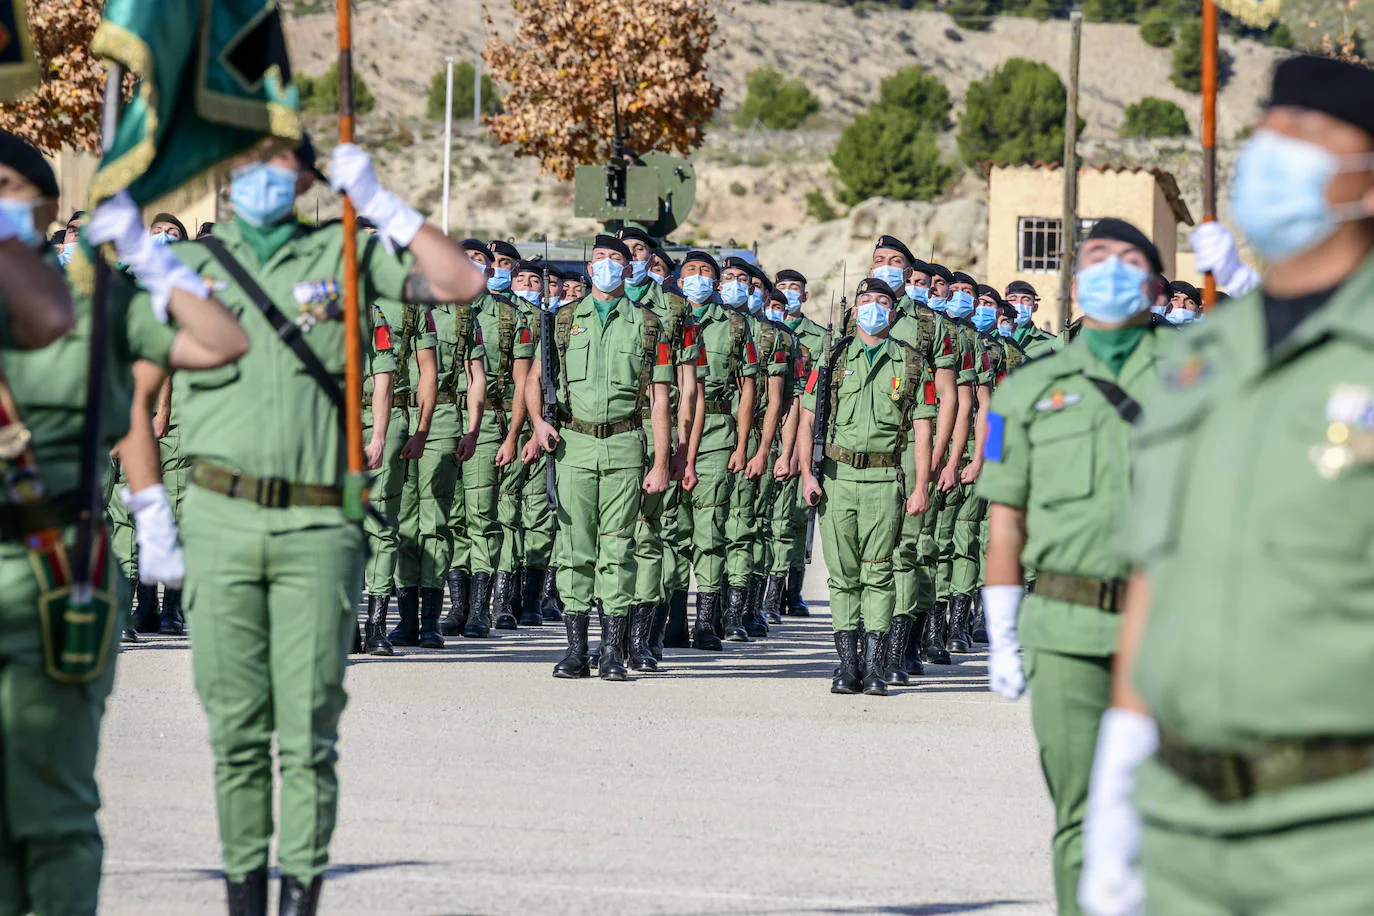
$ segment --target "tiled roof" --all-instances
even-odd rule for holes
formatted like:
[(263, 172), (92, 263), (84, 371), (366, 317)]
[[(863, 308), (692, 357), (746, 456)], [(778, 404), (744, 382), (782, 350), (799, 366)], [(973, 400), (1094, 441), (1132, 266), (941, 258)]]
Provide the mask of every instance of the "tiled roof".
[[(1080, 168), (1080, 172), (1092, 170), (1100, 173), (1127, 174), (1149, 173), (1154, 177), (1159, 185), (1177, 220), (1185, 225), (1194, 226), (1194, 220), (1182, 196), (1177, 182), (1171, 173), (1161, 168), (1108, 163), (1096, 165), (1085, 164)], [(985, 177), (995, 168), (1017, 169), (1024, 168), (1039, 170), (1057, 170), (1061, 167), (1059, 161), (1047, 162), (1039, 160), (1029, 163), (1001, 163), (987, 162), (981, 165)]]

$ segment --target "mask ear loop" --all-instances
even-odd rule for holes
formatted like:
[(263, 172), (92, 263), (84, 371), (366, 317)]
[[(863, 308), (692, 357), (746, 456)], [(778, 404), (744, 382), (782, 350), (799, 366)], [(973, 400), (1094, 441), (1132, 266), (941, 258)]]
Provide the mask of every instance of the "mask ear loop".
[[(1368, 218), (1374, 216), (1362, 201), (1352, 201), (1344, 203), (1330, 205), (1329, 213), (1336, 222), (1350, 222)], [(1374, 152), (1348, 154), (1340, 157), (1336, 174), (1357, 173), (1374, 171)]]

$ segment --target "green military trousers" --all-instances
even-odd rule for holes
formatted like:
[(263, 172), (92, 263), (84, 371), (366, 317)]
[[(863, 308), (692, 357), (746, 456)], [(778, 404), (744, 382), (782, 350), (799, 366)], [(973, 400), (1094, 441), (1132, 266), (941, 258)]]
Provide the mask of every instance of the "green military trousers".
[(722, 449), (699, 454), (696, 463), (698, 482), (685, 501), (687, 505), (683, 518), (689, 528), (693, 571), (699, 592), (712, 593), (718, 589), (726, 573), (727, 523), (736, 476), (728, 471), (730, 451)]
[[(393, 408), (387, 428), (381, 465), (377, 470), (369, 491), (371, 503), (390, 524), (384, 524), (370, 513), (365, 516), (364, 527), (368, 548), (364, 589), (371, 595), (386, 596), (392, 593), (398, 554), (398, 534), (396, 525), (400, 510), (403, 480), (409, 463), (399, 456), (409, 435), (406, 409), (398, 406)], [(369, 441), (372, 433), (372, 411), (370, 405), (364, 405), (364, 441)]]
[(568, 444), (565, 440), (558, 444), (556, 478), (558, 504), (555, 555), (559, 596), (570, 614), (588, 614), (597, 599), (608, 616), (627, 616), (635, 599), (636, 567), (634, 535), (640, 509), (643, 474), (642, 467), (595, 469), (571, 466), (564, 462)]
[(455, 404), (441, 404), (436, 407), (422, 457), (409, 463), (402, 487), (398, 529), (399, 539), (394, 583), (399, 587), (444, 588), (453, 550), (449, 521), (458, 481), (458, 463), (455, 452), (459, 433), (459, 416)]
[[(928, 552), (931, 548), (935, 511), (935, 483), (928, 484), (929, 509), (919, 517), (905, 519), (894, 556), (895, 614), (913, 617), (934, 608), (935, 589), (933, 557), (923, 557), (923, 541)], [(903, 466), (906, 479), (915, 479), (914, 457), (910, 449), (903, 449)]]
[(1262, 914), (1266, 916), (1364, 916), (1374, 912), (1374, 884), (1369, 877), (1369, 850), (1374, 847), (1374, 816), (1367, 814), (1260, 833), (1224, 836), (1187, 832), (1147, 821), (1143, 832), (1142, 855), (1148, 916), (1232, 916), (1236, 914)]
[[(769, 497), (767, 506), (768, 532), (768, 573), (774, 576), (785, 576), (791, 565), (796, 543), (799, 537), (804, 539), (804, 526), (799, 535), (794, 524), (793, 518), (798, 496), (799, 478), (795, 477), (782, 482), (772, 477), (770, 467), (768, 482)], [(803, 543), (803, 565), (804, 561), (804, 547)]]
[[(505, 467), (499, 479), (497, 503), (497, 521), (502, 533), (499, 555), (496, 562), (496, 570), (513, 574), (520, 565), (523, 552), (522, 495), (530, 469), (518, 459)], [(517, 443), (517, 455), (528, 441), (528, 435), (522, 434)]]
[[(1111, 658), (1063, 654), (1030, 648), (1024, 657), (1031, 702), (1032, 723), (1040, 753), (1042, 769), (1055, 810), (1055, 831), (1052, 845), (1055, 886), (1060, 916), (1076, 916), (1081, 913), (1076, 896), (1083, 863), (1082, 826), (1087, 804), (1090, 777), (1101, 717), (1110, 704)], [(1168, 912), (1193, 916), (1204, 911), (1182, 907)]]
[(936, 556), (936, 583), (938, 600), (948, 600), (954, 593), (952, 589), (952, 578), (955, 553), (955, 532), (958, 525), (958, 517), (964, 503), (971, 493), (971, 487), (957, 482), (952, 489), (940, 494), (938, 505), (934, 507), (935, 517), (934, 537)]
[[(112, 459), (106, 475), (106, 512), (110, 552), (117, 560), (124, 578), (131, 579), (137, 577), (137, 550), (136, 533), (132, 516), (121, 495), (122, 490), (127, 486), (127, 480), (123, 472), (122, 465), (118, 460)], [(132, 602), (132, 593), (126, 599)]]
[(162, 480), (168, 495), (175, 518), (179, 520), (181, 505), (189, 480), (191, 461), (189, 457), (181, 453), (179, 446), (180, 436), (178, 427), (171, 427), (159, 441), (159, 448)]
[(950, 567), (950, 593), (956, 595), (972, 595), (976, 590), (980, 582), (982, 543), (984, 526), (987, 510), (987, 500), (974, 495), (971, 484), (955, 518), (952, 542), (952, 557)]
[(667, 492), (655, 494), (642, 494), (639, 513), (635, 529), (635, 546), (636, 576), (634, 592), (634, 603), (660, 604), (666, 600), (665, 591), (666, 581), (665, 572), (670, 553), (669, 546), (670, 533), (665, 528), (665, 513), (668, 497), (675, 485)]
[(757, 505), (759, 497), (760, 481), (748, 479), (742, 471), (735, 478), (729, 501), (729, 509), (726, 527), (726, 574), (729, 586), (740, 587), (747, 586), (749, 576), (757, 571), (754, 551), (758, 538), (758, 522)]
[[(115, 678), (115, 647), (101, 673), (87, 684), (63, 684), (51, 678), (45, 670), (38, 604), (40, 589), (26, 550), (17, 543), (0, 543), (0, 913), (9, 916), (32, 912), (44, 916), (95, 916), (104, 849), (96, 817), (100, 802), (95, 773), (101, 720)], [(120, 609), (128, 608), (127, 581), (116, 575), (114, 585)], [(117, 641), (122, 616), (110, 638)], [(74, 528), (66, 539), (69, 547), (74, 543)]]
[(557, 521), (556, 513), (548, 506), (547, 489), (546, 455), (541, 454), (537, 460), (528, 467), (520, 491), (520, 517), (522, 530), (518, 566), (526, 568), (545, 569), (551, 565)]
[[(453, 499), (449, 519), (449, 528), (454, 548), (449, 568), (461, 568), (473, 574), (494, 572), (500, 556), (503, 531), (497, 520), (497, 507), (500, 479), (506, 469), (495, 467), (495, 457), (504, 437), (495, 417), (488, 412), (483, 418), (474, 455), (463, 466), (460, 483), (461, 497)], [(466, 429), (466, 411), (462, 428)]]
[(835, 632), (856, 630), (861, 619), (868, 633), (887, 632), (894, 611), (896, 594), (893, 573), (893, 558), (901, 532), (905, 500), (900, 482), (894, 479), (863, 481), (833, 479), (833, 462), (827, 459), (828, 471), (818, 520), (829, 578), (832, 624)]
[[(806, 566), (806, 537), (810, 508), (803, 497), (799, 483), (792, 488), (793, 500), (789, 516), (789, 523), (792, 538), (787, 559), (789, 568), (802, 569)], [(811, 449), (811, 443), (799, 443), (796, 448)]]
[(666, 493), (664, 509), (661, 518), (663, 528), (664, 558), (663, 580), (665, 594), (669, 599), (674, 591), (689, 591), (691, 583), (691, 558), (690, 495), (684, 492), (680, 482), (673, 482)]
[(347, 655), (354, 639), (364, 554), (364, 534), (335, 510), (265, 508), (192, 486), (185, 499), (182, 525), (187, 571), (185, 600), (190, 626), (194, 682), (209, 721), (224, 872), (232, 882), (267, 864), (273, 829), (272, 737), (276, 733), (281, 776), (278, 860), (281, 872), (308, 881), (324, 871), (336, 817), (338, 786), (336, 773), (338, 722), (347, 699), (343, 684)]

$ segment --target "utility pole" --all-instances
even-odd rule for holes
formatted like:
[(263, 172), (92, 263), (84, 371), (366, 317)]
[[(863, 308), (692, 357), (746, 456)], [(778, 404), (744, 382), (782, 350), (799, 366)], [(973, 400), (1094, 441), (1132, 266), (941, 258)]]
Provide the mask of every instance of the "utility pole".
[(446, 236), (449, 232), (449, 210), (451, 177), (452, 143), (453, 90), (454, 68), (454, 58), (449, 55), (446, 59), (446, 92), (443, 173), (442, 216), (442, 230)]
[(1064, 186), (1060, 241), (1060, 258), (1059, 316), (1061, 332), (1068, 327), (1072, 312), (1071, 296), (1077, 236), (1076, 198), (1077, 194), (1078, 159), (1076, 152), (1078, 109), (1079, 66), (1082, 25), (1082, 13), (1074, 9), (1070, 14), (1070, 54), (1064, 135), (1065, 141), (1063, 160)]
[(482, 61), (481, 50), (480, 47), (475, 55), (473, 95), (474, 100), (473, 113), (473, 126), (480, 126), (482, 99), (481, 87), (482, 77)]

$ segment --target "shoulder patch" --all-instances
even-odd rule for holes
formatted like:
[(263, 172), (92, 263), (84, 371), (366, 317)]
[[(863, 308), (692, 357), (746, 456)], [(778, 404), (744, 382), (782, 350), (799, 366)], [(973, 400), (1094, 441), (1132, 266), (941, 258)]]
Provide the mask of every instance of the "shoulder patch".
[(1048, 397), (1035, 402), (1034, 407), (1037, 411), (1057, 411), (1077, 403), (1082, 399), (1082, 395), (1078, 393), (1067, 393), (1061, 390), (1056, 390)]
[(986, 440), (984, 448), (984, 457), (986, 461), (1000, 463), (1003, 458), (1003, 446), (1005, 430), (1005, 416), (989, 410), (986, 423)]
[(438, 333), (436, 327), (434, 320), (432, 310), (426, 310), (425, 314), (426, 328), (428, 334)]
[(757, 353), (754, 342), (750, 341), (746, 343), (746, 351), (745, 353), (748, 364), (753, 365), (757, 363)]
[(378, 324), (374, 330), (374, 348), (379, 351), (389, 351), (392, 347), (392, 338), (390, 326), (386, 324)]

